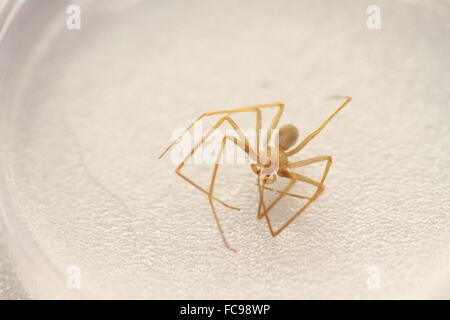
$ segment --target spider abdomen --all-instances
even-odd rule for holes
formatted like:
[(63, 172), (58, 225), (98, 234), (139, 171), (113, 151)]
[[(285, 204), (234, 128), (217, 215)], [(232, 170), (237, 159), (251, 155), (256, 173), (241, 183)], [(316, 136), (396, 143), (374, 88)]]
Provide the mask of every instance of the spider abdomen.
[(290, 124), (286, 124), (279, 129), (279, 146), (281, 150), (287, 150), (293, 146), (297, 140), (299, 135), (298, 130), (294, 125)]

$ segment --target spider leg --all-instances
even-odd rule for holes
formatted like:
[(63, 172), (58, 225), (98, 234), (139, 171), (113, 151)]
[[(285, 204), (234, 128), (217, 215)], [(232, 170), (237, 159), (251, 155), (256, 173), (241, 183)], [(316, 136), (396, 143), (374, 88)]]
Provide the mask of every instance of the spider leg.
[[(316, 200), (318, 196), (324, 190), (324, 185), (303, 175), (287, 171), (284, 172), (285, 177), (290, 178), (291, 180), (280, 193), (279, 195), (269, 206), (262, 214), (266, 219), (272, 236), (274, 237), (278, 235), (282, 231), (303, 212), (312, 202)], [(308, 200), (296, 214), (289, 219), (286, 223), (281, 226), (278, 230), (274, 231), (268, 213), (287, 193), (297, 181), (301, 181), (315, 186), (317, 189), (313, 197)]]
[(215, 163), (211, 180), (211, 183), (208, 195), (208, 199), (219, 231), (223, 241), (226, 247), (232, 251), (236, 251), (234, 248), (230, 247), (227, 241), (216, 210), (213, 200), (215, 199), (213, 195), (216, 178), (220, 160), (221, 160), (223, 153), (227, 140), (231, 140), (233, 142), (245, 152), (251, 156), (256, 157), (254, 153), (252, 155), (251, 149), (248, 143), (244, 141), (244, 143), (235, 137), (225, 136), (222, 141), (221, 147), (219, 152)]
[[(281, 193), (283, 191), (278, 189), (265, 186), (265, 184), (261, 185), (261, 183), (258, 175), (257, 178), (257, 183), (259, 195), (259, 200), (257, 218), (260, 219), (265, 215), (262, 213), (266, 211), (266, 207), (264, 199), (264, 190), (269, 190), (275, 192)], [(313, 198), (297, 194), (286, 192), (285, 191), (285, 195), (301, 199), (303, 199), (308, 200)]]
[[(187, 132), (199, 121), (203, 118), (209, 116), (221, 114), (229, 114), (243, 112), (256, 112), (257, 124), (257, 134), (256, 151), (259, 157), (260, 132), (261, 126), (261, 121), (262, 117), (260, 109), (264, 108), (277, 107), (279, 108), (273, 120), (272, 121), (270, 129), (274, 129), (277, 125), (282, 114), (284, 109), (284, 104), (280, 103), (275, 103), (271, 104), (268, 104), (242, 108), (220, 111), (205, 113), (196, 118), (184, 131), (183, 133), (170, 143), (170, 144), (161, 154), (158, 158), (162, 158), (172, 147), (175, 143), (179, 142), (183, 135)], [(270, 140), (271, 130), (269, 130), (267, 142)]]
[[(212, 128), (209, 129), (202, 138), (192, 149), (186, 156), (176, 169), (175, 172), (186, 181), (191, 184), (199, 190), (207, 195), (210, 193), (180, 172), (181, 170), (189, 158), (192, 157), (195, 152), (206, 140), (212, 133), (215, 130), (219, 127), (226, 121), (229, 123), (241, 138), (246, 146), (248, 146), (248, 152), (250, 156), (256, 159), (258, 155), (251, 149), (247, 138), (242, 132), (235, 122), (231, 118), (230, 116), (224, 116), (217, 121)], [(215, 201), (216, 200), (225, 206), (232, 209), (239, 210), (239, 208), (236, 208), (225, 203), (219, 199), (214, 197)]]
[(259, 220), (263, 215), (260, 213), (266, 211), (266, 208), (264, 198), (264, 183), (261, 185), (260, 177), (258, 173), (257, 176), (257, 181), (259, 196), (259, 201), (257, 217)]
[[(286, 192), (285, 191), (285, 195), (301, 199), (305, 199), (308, 200), (312, 198), (313, 197), (302, 196), (302, 195)], [(269, 190), (275, 192), (281, 193), (283, 191), (278, 189), (265, 186), (264, 187), (265, 190)], [(262, 215), (261, 216), (262, 218)]]
[(321, 156), (313, 158), (299, 161), (291, 163), (288, 164), (288, 168), (297, 168), (311, 164), (323, 161), (327, 161), (326, 166), (323, 175), (322, 175), (320, 183), (323, 184), (327, 176), (332, 163), (332, 157), (330, 156)]
[(279, 107), (271, 123), (266, 139), (266, 148), (269, 144), (269, 142), (272, 134), (272, 130), (276, 128), (283, 113), (284, 109), (284, 105), (281, 103), (275, 105)]
[[(327, 176), (332, 163), (332, 156), (320, 156), (314, 158), (303, 160), (288, 164), (288, 168), (296, 168), (323, 161), (327, 162), (324, 172), (319, 183), (323, 185)], [(265, 207), (263, 197), (263, 193), (262, 189), (274, 191), (280, 193), (283, 191), (277, 189), (265, 186), (262, 188), (258, 178), (258, 186), (260, 197), (260, 202), (258, 210), (258, 220), (264, 216), (261, 212), (261, 207), (265, 212)], [(318, 197), (323, 190), (318, 188), (317, 192), (311, 197), (304, 196), (287, 192), (285, 192), (285, 195), (302, 199), (309, 200), (313, 199)]]
[[(264, 216), (263, 212), (265, 212), (266, 208), (264, 200), (264, 191), (262, 190), (268, 190), (280, 193), (283, 191), (278, 189), (265, 186), (266, 185), (262, 186), (261, 185), (258, 178), (258, 184), (257, 182), (260, 199), (259, 204), (257, 218), (260, 219)], [(301, 199), (309, 200), (313, 198), (313, 197), (302, 196), (302, 195), (286, 192), (285, 191), (285, 195)], [(263, 211), (260, 210), (262, 209)]]
[(291, 156), (297, 153), (303, 149), (314, 137), (318, 135), (327, 124), (333, 119), (335, 115), (347, 105), (352, 99), (351, 97), (343, 96), (334, 96), (331, 98), (344, 98), (345, 100), (338, 108), (338, 109), (325, 120), (320, 127), (313, 132), (309, 135), (293, 149), (287, 152), (287, 156)]

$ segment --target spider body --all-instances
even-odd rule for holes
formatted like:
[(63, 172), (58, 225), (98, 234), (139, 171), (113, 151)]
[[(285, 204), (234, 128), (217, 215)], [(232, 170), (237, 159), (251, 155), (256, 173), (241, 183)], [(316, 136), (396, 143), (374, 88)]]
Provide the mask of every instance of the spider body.
[(278, 148), (275, 148), (267, 146), (267, 149), (261, 152), (258, 164), (252, 164), (251, 168), (257, 175), (261, 175), (262, 181), (266, 184), (272, 184), (277, 180), (277, 176), (283, 177), (287, 177), (286, 171), (288, 167), (288, 156), (286, 152), (288, 149), (294, 145), (298, 138), (298, 130), (293, 124), (287, 124), (280, 128), (279, 135)]
[[(229, 249), (235, 251), (228, 244), (223, 232), (214, 202), (218, 202), (227, 207), (236, 210), (240, 210), (225, 203), (214, 195), (214, 187), (221, 159), (227, 142), (233, 143), (244, 151), (255, 162), (250, 165), (251, 169), (256, 175), (259, 197), (257, 219), (265, 218), (272, 236), (276, 236), (301, 214), (309, 205), (317, 199), (324, 189), (324, 183), (332, 162), (331, 156), (320, 156), (298, 161), (289, 161), (290, 157), (301, 151), (313, 138), (318, 135), (321, 131), (341, 109), (350, 102), (352, 98), (347, 96), (333, 96), (332, 98), (346, 99), (318, 128), (294, 147), (299, 137), (297, 128), (290, 124), (282, 126), (278, 132), (278, 143), (274, 146), (269, 146), (272, 132), (277, 126), (284, 109), (283, 103), (278, 103), (221, 111), (211, 112), (203, 114), (187, 127), (183, 133), (169, 145), (159, 158), (163, 157), (168, 150), (176, 143), (199, 121), (205, 117), (215, 115), (223, 115), (203, 136), (201, 140), (197, 143), (178, 166), (175, 171), (178, 175), (200, 191), (207, 195), (218, 229), (225, 245)], [(183, 174), (181, 170), (186, 163), (213, 132), (225, 123), (230, 124), (238, 136), (224, 136), (214, 166), (209, 190), (205, 189)], [(273, 227), (268, 214), (285, 195), (306, 200), (306, 202), (292, 217), (276, 230)], [(251, 147), (247, 138), (231, 116), (233, 113), (254, 112), (256, 116), (256, 141), (255, 148)], [(278, 108), (277, 112), (272, 121), (267, 135), (264, 148), (260, 151), (260, 135), (262, 112), (263, 108)], [(325, 162), (325, 167), (321, 179), (317, 181), (298, 173), (294, 169), (310, 165), (319, 162)], [(305, 183), (316, 189), (312, 197), (288, 192), (297, 183)], [(290, 181), (281, 191), (267, 186), (275, 182), (279, 176), (285, 178)], [(264, 200), (264, 190), (278, 191), (278, 195), (267, 207)]]

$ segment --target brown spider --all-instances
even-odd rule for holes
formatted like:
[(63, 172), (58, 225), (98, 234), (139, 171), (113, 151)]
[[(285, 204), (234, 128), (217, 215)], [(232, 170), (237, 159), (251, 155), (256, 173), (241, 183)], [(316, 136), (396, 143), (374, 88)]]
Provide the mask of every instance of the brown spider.
[[(258, 219), (265, 217), (272, 236), (275, 237), (303, 212), (324, 191), (324, 183), (332, 162), (331, 156), (321, 156), (294, 162), (290, 162), (288, 158), (302, 150), (331, 120), (341, 109), (353, 99), (347, 96), (335, 96), (331, 98), (342, 98), (346, 100), (325, 120), (320, 127), (313, 132), (297, 145), (293, 147), (298, 138), (298, 131), (296, 127), (290, 124), (282, 126), (279, 130), (277, 149), (269, 146), (272, 130), (276, 128), (284, 109), (284, 104), (278, 103), (221, 111), (205, 113), (200, 116), (191, 123), (180, 136), (171, 143), (158, 158), (162, 158), (171, 147), (180, 140), (182, 136), (204, 117), (221, 114), (227, 114), (221, 118), (206, 132), (202, 138), (192, 149), (174, 171), (180, 176), (199, 190), (207, 195), (221, 236), (227, 249), (236, 251), (228, 245), (215, 208), (214, 200), (229, 208), (237, 210), (240, 209), (229, 205), (214, 196), (214, 188), (217, 172), (227, 140), (232, 141), (252, 158), (256, 163), (250, 164), (252, 171), (256, 174), (259, 196)], [(229, 135), (223, 136), (221, 147), (214, 165), (213, 173), (209, 190), (204, 189), (180, 172), (186, 162), (211, 134), (215, 130), (219, 128), (224, 122), (228, 122), (237, 133), (239, 138)], [(267, 213), (286, 195), (307, 200), (305, 204), (287, 221), (277, 230), (274, 229)], [(256, 112), (256, 150), (252, 149), (246, 137), (236, 123), (229, 115), (241, 112)], [(268, 131), (265, 150), (260, 151), (261, 109), (272, 107), (279, 108)], [(288, 170), (305, 166), (326, 160), (326, 167), (319, 182), (305, 176)], [(310, 197), (294, 194), (288, 192), (297, 181), (306, 183), (315, 187), (315, 193)], [(276, 190), (266, 186), (275, 182), (278, 176), (291, 180), (282, 190)], [(266, 207), (264, 200), (264, 190), (278, 191), (279, 195)]]

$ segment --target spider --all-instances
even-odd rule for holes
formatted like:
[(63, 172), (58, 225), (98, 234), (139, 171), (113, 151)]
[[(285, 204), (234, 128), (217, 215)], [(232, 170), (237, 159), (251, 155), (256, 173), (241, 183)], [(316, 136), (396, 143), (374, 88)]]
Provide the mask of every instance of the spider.
[[(177, 167), (175, 171), (180, 177), (208, 196), (209, 203), (221, 237), (226, 248), (236, 252), (228, 243), (221, 225), (214, 202), (216, 201), (229, 208), (239, 211), (239, 208), (231, 206), (214, 196), (214, 188), (218, 169), (227, 141), (234, 143), (248, 155), (255, 163), (250, 164), (251, 170), (255, 173), (258, 187), (259, 199), (257, 218), (260, 219), (264, 217), (268, 225), (272, 237), (277, 236), (304, 211), (313, 202), (320, 196), (324, 189), (324, 183), (332, 163), (332, 156), (321, 156), (293, 162), (289, 161), (290, 157), (301, 151), (352, 99), (351, 97), (337, 95), (330, 98), (345, 99), (343, 103), (314, 131), (294, 147), (298, 137), (298, 130), (294, 125), (288, 124), (281, 127), (278, 132), (278, 143), (277, 148), (269, 146), (272, 130), (276, 128), (284, 110), (284, 103), (275, 103), (242, 108), (204, 113), (195, 119), (178, 138), (172, 141), (159, 157), (160, 160), (197, 122), (206, 117), (216, 115), (223, 115), (203, 136), (201, 140), (194, 146)], [(225, 135), (222, 140), (220, 148), (214, 166), (209, 190), (204, 189), (181, 172), (184, 165), (193, 155), (196, 150), (203, 144), (213, 131), (225, 123), (229, 123), (238, 136)], [(285, 195), (307, 200), (301, 208), (279, 228), (275, 230), (269, 218), (268, 213)], [(256, 136), (255, 151), (250, 145), (247, 138), (231, 116), (232, 113), (254, 112), (256, 116)], [(262, 116), (261, 110), (267, 108), (278, 108), (269, 128), (266, 139), (265, 149), (260, 151), (260, 135)], [(308, 177), (292, 171), (291, 169), (307, 166), (319, 162), (327, 162), (319, 182)], [(308, 197), (288, 192), (297, 182), (303, 182), (312, 186), (315, 191), (313, 195)], [(277, 190), (268, 186), (276, 181), (278, 176), (290, 180), (282, 190)], [(267, 207), (264, 200), (264, 190), (278, 191), (278, 195)]]

